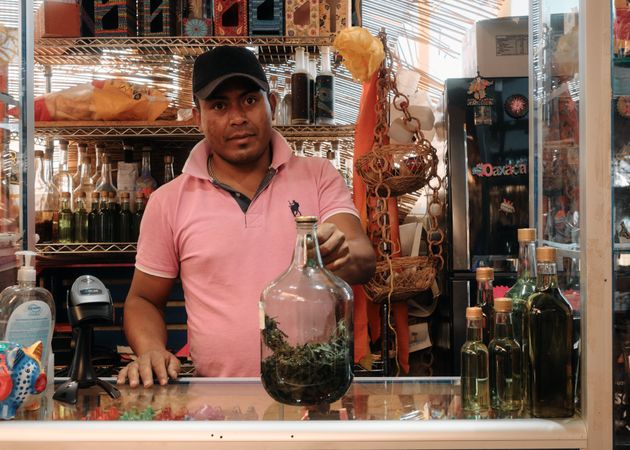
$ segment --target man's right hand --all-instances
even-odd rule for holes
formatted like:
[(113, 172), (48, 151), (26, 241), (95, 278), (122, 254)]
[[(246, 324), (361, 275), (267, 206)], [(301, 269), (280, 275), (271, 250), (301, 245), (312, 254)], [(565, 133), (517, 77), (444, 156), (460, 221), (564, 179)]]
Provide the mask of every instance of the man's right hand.
[(169, 376), (173, 380), (177, 379), (181, 365), (178, 359), (171, 353), (166, 350), (152, 350), (143, 354), (123, 368), (120, 372), (117, 379), (117, 384), (125, 384), (128, 379), (130, 387), (135, 388), (141, 382), (146, 389), (154, 384), (154, 375), (161, 386), (167, 384)]

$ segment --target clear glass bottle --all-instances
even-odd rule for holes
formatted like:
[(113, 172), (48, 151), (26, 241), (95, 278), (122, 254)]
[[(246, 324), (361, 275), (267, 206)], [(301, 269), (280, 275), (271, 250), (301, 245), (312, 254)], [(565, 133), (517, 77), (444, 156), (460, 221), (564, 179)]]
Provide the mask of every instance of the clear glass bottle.
[(169, 182), (175, 178), (174, 169), (174, 159), (172, 155), (165, 155), (164, 158), (164, 173), (163, 184), (165, 184)]
[(315, 405), (335, 402), (346, 392), (352, 382), (353, 352), (353, 336), (352, 329), (353, 295), (350, 286), (327, 270), (323, 265), (317, 241), (317, 218), (310, 216), (296, 216), (297, 234), (292, 263), (287, 270), (262, 291), (260, 303), (261, 351), (261, 375), (263, 386), (270, 396), (281, 403), (293, 405)]
[(132, 227), (131, 236), (132, 242), (136, 242), (138, 240), (142, 218), (145, 206), (143, 194), (138, 194), (135, 200), (136, 210), (133, 214), (132, 219)]
[(74, 242), (80, 243), (84, 243), (88, 242), (89, 236), (88, 237), (89, 229), (89, 221), (87, 209), (87, 200), (84, 192), (81, 192), (79, 197), (77, 200), (74, 215)]
[(483, 313), (480, 307), (467, 307), (466, 312), (467, 325), (466, 340), (461, 349), (461, 365), (462, 407), (465, 418), (486, 418), (489, 410), (489, 366), (488, 349), (482, 341), (483, 327)]
[(487, 346), (492, 339), (494, 331), (494, 317), (495, 313), (494, 308), (493, 285), (494, 275), (494, 269), (487, 267), (480, 267), (476, 269), (477, 293), (477, 306), (481, 307), (484, 319), (484, 324), (483, 341)]
[(58, 208), (55, 204), (54, 194), (50, 187), (49, 183), (46, 182), (44, 164), (44, 151), (35, 151), (35, 166), (34, 195), (35, 205), (34, 203), (35, 217), (35, 230), (39, 237), (39, 243), (51, 242), (53, 238), (53, 225), (52, 227), (53, 218)]
[(101, 236), (102, 234), (100, 228), (99, 212), (100, 208), (99, 207), (100, 193), (94, 191), (91, 196), (91, 207), (90, 211), (88, 215), (88, 242), (94, 243), (101, 242)]
[(113, 183), (112, 178), (112, 169), (110, 161), (109, 155), (105, 154), (100, 158), (102, 159), (101, 168), (101, 174), (99, 179), (99, 183), (94, 190), (99, 193), (103, 196), (109, 197), (109, 193), (114, 193), (114, 197), (117, 198), (118, 194), (117, 190)]
[(531, 372), (531, 415), (540, 418), (559, 418), (572, 417), (574, 413), (574, 401), (572, 367), (573, 361), (573, 320), (571, 306), (562, 294), (558, 286), (555, 248), (539, 246), (536, 250), (537, 268), (537, 279), (536, 290), (528, 301), (527, 319), (528, 331), (529, 361)]
[(303, 125), (309, 123), (310, 109), (310, 90), (308, 64), (305, 53), (304, 47), (298, 47), (295, 54), (296, 64), (295, 69), (291, 76), (292, 97), (291, 120), (291, 125)]
[(71, 205), (74, 205), (74, 199), (72, 196), (74, 187), (72, 174), (68, 171), (68, 149), (69, 141), (61, 139), (58, 140), (59, 162), (59, 169), (53, 178), (53, 182), (60, 193), (67, 192), (71, 193)]
[(129, 192), (123, 192), (120, 194), (121, 202), (121, 207), (118, 218), (118, 242), (132, 242), (131, 236), (132, 230), (132, 218), (133, 216), (130, 210)]
[[(58, 243), (69, 243), (73, 242), (74, 234), (74, 215), (70, 207), (71, 195), (67, 191), (62, 194), (62, 199), (59, 214), (59, 226)], [(84, 195), (84, 193), (80, 193), (80, 197)]]
[(135, 188), (136, 196), (141, 193), (148, 200), (151, 194), (157, 187), (157, 181), (151, 176), (151, 154), (150, 147), (144, 146), (142, 154), (142, 164), (140, 176), (136, 180)]
[(49, 141), (45, 152), (43, 161), (44, 167), (44, 178), (45, 182), (48, 186), (50, 203), (53, 209), (52, 228), (52, 242), (57, 241), (58, 236), (60, 201), (60, 193), (53, 181), (53, 162), (52, 162), (54, 151), (54, 146), (53, 141)]
[(522, 377), (522, 354), (520, 346), (513, 336), (512, 312), (513, 308), (512, 300), (508, 298), (498, 298), (494, 300), (495, 316), (494, 338), (488, 347), (490, 372), (490, 393), (492, 409), (497, 413), (499, 418), (512, 418), (521, 410), (523, 402)]
[(98, 186), (101, 180), (102, 172), (103, 156), (105, 156), (105, 145), (102, 143), (96, 143), (95, 146), (95, 158), (94, 171), (92, 174), (92, 182), (94, 186)]
[[(81, 183), (82, 175), (81, 170), (81, 166), (84, 160), (84, 158), (88, 157), (88, 147), (87, 143), (82, 142), (77, 144), (77, 167), (76, 171), (73, 175), (73, 186), (77, 187)], [(91, 178), (92, 173), (91, 172), (87, 175)]]
[(94, 186), (91, 179), (91, 157), (84, 156), (81, 163), (80, 170), (81, 176), (78, 184), (73, 193), (74, 198), (78, 198), (81, 192), (85, 193), (86, 198), (91, 198), (91, 195), (94, 190)]
[(330, 56), (330, 47), (322, 47), (320, 52), (321, 54), (321, 72), (316, 76), (315, 93), (315, 123), (318, 125), (334, 125), (334, 77), (331, 69)]

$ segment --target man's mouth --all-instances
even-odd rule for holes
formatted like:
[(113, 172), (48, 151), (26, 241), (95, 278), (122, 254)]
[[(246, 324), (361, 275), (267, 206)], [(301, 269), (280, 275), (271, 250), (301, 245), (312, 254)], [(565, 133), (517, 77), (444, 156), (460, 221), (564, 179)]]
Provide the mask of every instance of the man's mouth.
[(250, 138), (255, 136), (255, 134), (251, 133), (240, 133), (238, 134), (232, 135), (227, 138), (228, 141), (238, 140), (242, 140)]

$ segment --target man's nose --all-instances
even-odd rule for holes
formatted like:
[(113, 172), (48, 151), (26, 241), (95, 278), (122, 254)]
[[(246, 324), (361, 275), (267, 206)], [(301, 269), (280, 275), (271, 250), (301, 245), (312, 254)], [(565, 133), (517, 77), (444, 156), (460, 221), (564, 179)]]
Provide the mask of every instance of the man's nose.
[(234, 105), (230, 108), (229, 115), (230, 125), (240, 125), (247, 122), (247, 117), (244, 109), (242, 105), (238, 104)]

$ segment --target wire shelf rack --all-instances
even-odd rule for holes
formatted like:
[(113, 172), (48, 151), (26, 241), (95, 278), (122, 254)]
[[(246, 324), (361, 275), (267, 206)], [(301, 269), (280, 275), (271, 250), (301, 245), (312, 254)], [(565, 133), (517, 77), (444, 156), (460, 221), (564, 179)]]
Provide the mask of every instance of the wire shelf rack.
[(137, 246), (136, 242), (130, 243), (67, 243), (69, 244), (54, 243), (36, 244), (35, 247), (36, 251), (41, 255), (81, 254), (96, 254), (101, 253), (114, 254), (131, 254), (136, 252)]

